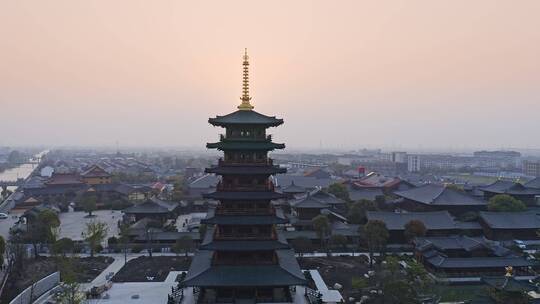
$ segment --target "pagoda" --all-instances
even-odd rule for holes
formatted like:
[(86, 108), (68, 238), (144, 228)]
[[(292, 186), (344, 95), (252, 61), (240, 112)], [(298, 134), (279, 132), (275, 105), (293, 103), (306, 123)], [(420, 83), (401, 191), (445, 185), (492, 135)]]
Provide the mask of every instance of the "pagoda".
[(208, 119), (211, 125), (225, 128), (225, 134), (220, 135), (220, 141), (216, 143), (208, 143), (206, 148), (222, 150), (225, 154), (216, 165), (204, 170), (222, 177), (215, 191), (204, 196), (219, 201), (217, 207), (210, 209), (202, 223), (207, 225), (207, 232), (183, 282), (185, 286), (192, 287), (197, 303), (229, 303), (292, 302), (291, 291), (298, 285), (305, 285), (306, 281), (291, 248), (276, 226), (287, 222), (281, 210), (272, 204), (272, 200), (283, 198), (284, 195), (276, 192), (270, 178), (272, 174), (285, 173), (286, 169), (276, 166), (268, 156), (268, 152), (277, 149), (283, 149), (286, 145), (273, 142), (271, 135), (267, 135), (267, 128), (280, 126), (284, 121), (273, 116), (267, 116), (254, 111), (249, 92), (249, 60), (247, 50), (243, 58), (243, 92), (238, 110), (230, 114)]

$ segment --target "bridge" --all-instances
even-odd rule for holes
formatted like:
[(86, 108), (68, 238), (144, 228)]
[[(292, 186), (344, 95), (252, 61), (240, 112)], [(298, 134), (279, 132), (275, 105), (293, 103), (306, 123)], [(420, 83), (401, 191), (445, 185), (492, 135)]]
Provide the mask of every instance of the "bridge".
[(23, 185), (25, 180), (26, 179), (20, 178), (16, 179), (18, 180), (12, 181), (0, 181), (0, 188), (11, 187), (18, 187)]

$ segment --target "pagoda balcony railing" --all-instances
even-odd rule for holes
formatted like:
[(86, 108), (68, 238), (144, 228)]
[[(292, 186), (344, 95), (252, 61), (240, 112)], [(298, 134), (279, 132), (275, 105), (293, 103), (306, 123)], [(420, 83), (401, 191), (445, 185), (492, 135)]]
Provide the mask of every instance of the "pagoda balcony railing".
[(236, 232), (234, 233), (218, 233), (214, 236), (215, 240), (268, 240), (272, 240), (276, 238), (271, 235), (267, 233), (263, 234), (259, 233), (240, 233)]
[(253, 215), (271, 215), (275, 214), (275, 209), (273, 208), (231, 208), (217, 207), (215, 213), (221, 215), (242, 215), (246, 214)]
[(225, 185), (221, 182), (220, 181), (216, 187), (218, 191), (274, 191), (275, 187), (273, 183), (269, 183), (264, 185)]
[(221, 166), (244, 166), (248, 165), (253, 166), (272, 166), (273, 164), (273, 160), (269, 158), (268, 159), (254, 160), (224, 160), (221, 157), (218, 161), (218, 165)]
[(226, 258), (228, 259), (219, 258), (218, 259), (214, 259), (212, 263), (214, 265), (267, 265), (271, 265), (276, 264), (276, 262), (272, 260), (260, 259), (256, 258), (248, 259), (245, 258), (241, 259), (234, 259)]
[(271, 136), (273, 135), (259, 136), (227, 136), (224, 134), (219, 134), (219, 140), (222, 141), (229, 141), (227, 140), (236, 141), (252, 141), (267, 142), (271, 142), (273, 137)]

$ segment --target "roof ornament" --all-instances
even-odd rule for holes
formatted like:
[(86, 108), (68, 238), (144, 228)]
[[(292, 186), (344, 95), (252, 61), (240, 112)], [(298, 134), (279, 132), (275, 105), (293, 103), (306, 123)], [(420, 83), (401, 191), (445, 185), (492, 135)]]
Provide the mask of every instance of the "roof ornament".
[(505, 267), (506, 272), (505, 277), (512, 277), (513, 275), (513, 268), (512, 266), (509, 266)]
[(242, 93), (243, 93), (241, 98), (242, 102), (238, 107), (239, 110), (251, 110), (255, 107), (254, 106), (250, 104), (251, 97), (249, 95), (249, 57), (247, 53), (247, 49), (246, 47), (245, 52), (245, 53), (243, 57), (243, 78)]

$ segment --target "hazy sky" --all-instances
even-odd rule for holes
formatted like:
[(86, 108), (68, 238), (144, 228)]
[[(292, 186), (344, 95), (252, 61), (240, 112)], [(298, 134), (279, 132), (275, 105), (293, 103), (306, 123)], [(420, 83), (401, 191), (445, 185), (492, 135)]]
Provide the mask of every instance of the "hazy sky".
[(114, 146), (117, 139), (121, 146), (190, 146), (203, 148), (206, 141), (214, 141), (222, 131), (207, 124), (208, 117), (233, 112), (241, 100), (241, 57), (245, 46), (250, 52), (253, 102), (257, 111), (285, 118), (285, 125), (273, 130), (277, 140), (292, 148), (352, 148), (382, 146), (392, 148), (496, 148), (505, 147), (540, 148), (540, 1), (451, 0), (447, 1), (156, 1), (49, 1), (1, 0), (0, 7), (0, 145), (22, 145), (33, 144)]

